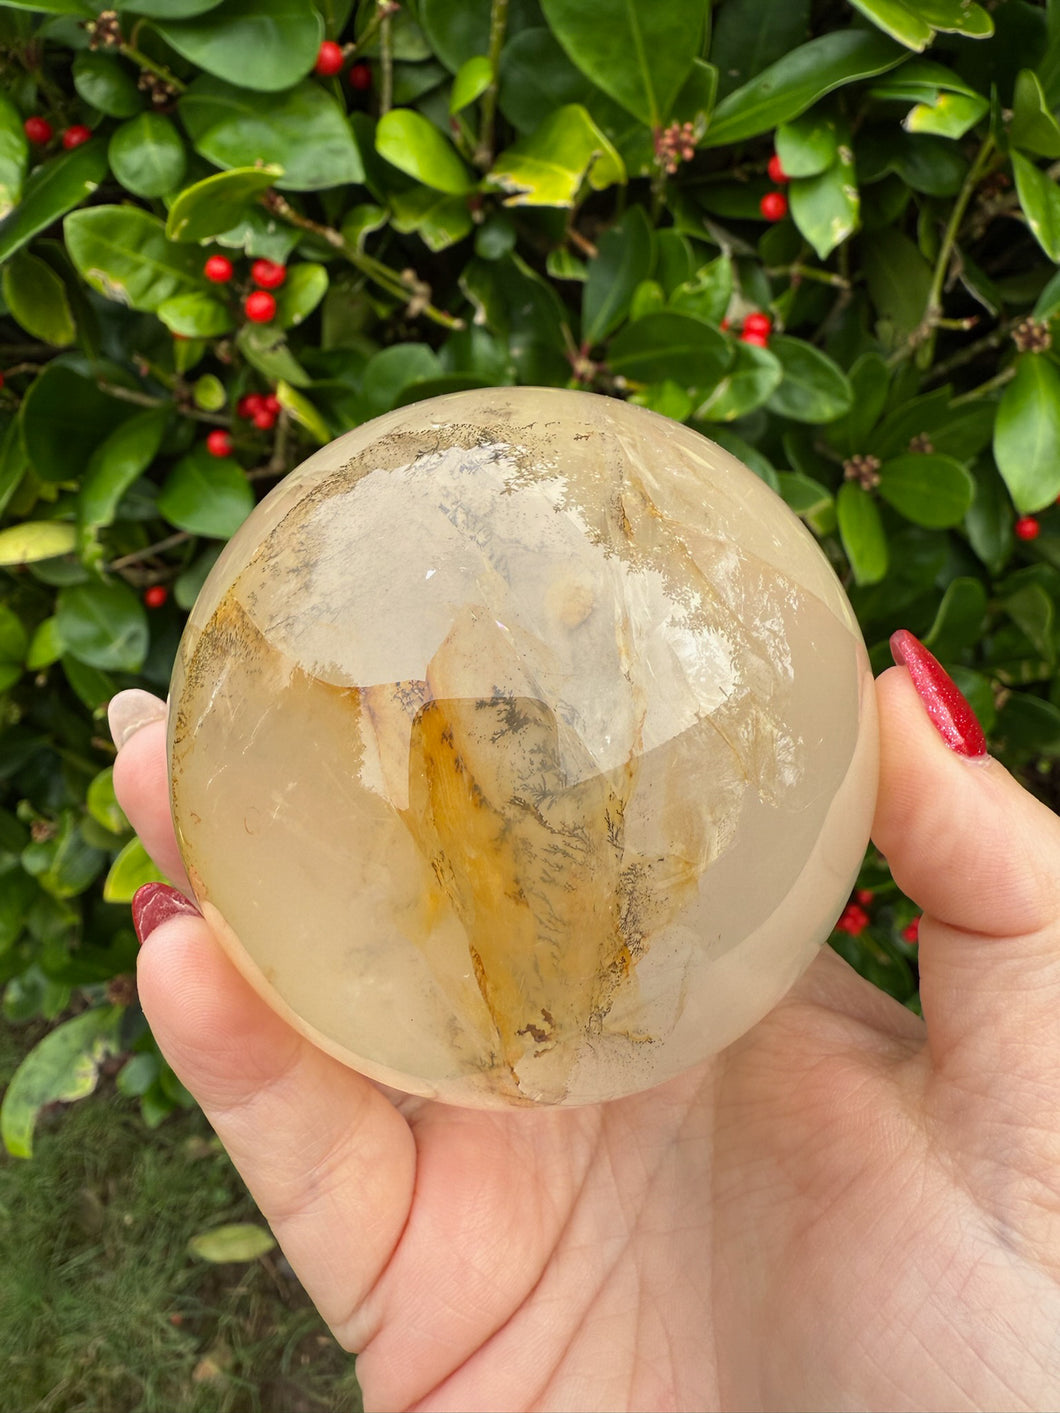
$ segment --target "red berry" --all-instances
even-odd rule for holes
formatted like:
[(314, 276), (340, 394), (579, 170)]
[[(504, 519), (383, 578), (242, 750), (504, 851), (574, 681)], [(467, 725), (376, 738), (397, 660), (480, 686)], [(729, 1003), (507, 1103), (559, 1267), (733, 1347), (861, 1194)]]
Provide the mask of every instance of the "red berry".
[(214, 429), (207, 435), (205, 444), (210, 454), (219, 458), (228, 456), (232, 453), (233, 444), (231, 435), (223, 429)]
[(781, 184), (788, 182), (790, 179), (784, 170), (780, 158), (775, 152), (769, 160), (767, 167), (767, 171), (770, 178), (774, 183)]
[(835, 925), (835, 930), (845, 932), (852, 936), (859, 936), (871, 920), (865, 910), (858, 905), (848, 904), (840, 918)]
[(234, 272), (232, 261), (223, 255), (215, 254), (207, 259), (203, 268), (203, 273), (208, 280), (217, 283), (226, 283), (232, 279)]
[(730, 321), (728, 317), (724, 317), (721, 321), (719, 327), (723, 331), (727, 331), (730, 329), (731, 325)]
[(855, 893), (855, 899), (857, 903), (863, 907), (868, 907), (874, 902), (874, 895), (872, 891), (868, 889), (858, 889)]
[(144, 590), (143, 601), (148, 609), (157, 609), (164, 605), (168, 597), (168, 589), (162, 585), (154, 585)]
[(255, 392), (251, 392), (241, 397), (237, 404), (237, 414), (241, 419), (249, 420), (253, 418), (255, 414), (263, 409), (264, 400), (262, 394)]
[(364, 61), (359, 61), (350, 68), (348, 79), (350, 86), (358, 92), (366, 92), (372, 88), (372, 72), (369, 64)]
[(767, 334), (745, 330), (740, 335), (740, 341), (755, 346), (762, 348), (768, 348), (769, 338)]
[(335, 41), (326, 40), (321, 43), (315, 65), (315, 72), (319, 75), (325, 77), (334, 76), (340, 72), (344, 62), (342, 48)]
[(767, 221), (774, 222), (782, 220), (788, 213), (788, 199), (782, 192), (773, 191), (765, 194), (758, 205), (762, 215)]
[(263, 290), (258, 290), (250, 293), (244, 301), (244, 307), (247, 318), (253, 322), (268, 323), (274, 318), (276, 310), (276, 302), (273, 295)]
[(4, 374), (0, 371), (0, 389), (2, 389), (4, 385), (5, 379)]
[(263, 407), (253, 415), (252, 421), (254, 426), (258, 429), (264, 431), (270, 430), (275, 424), (277, 419), (277, 415)]
[(29, 141), (34, 144), (39, 145), (45, 144), (51, 140), (53, 133), (52, 125), (44, 118), (39, 116), (32, 116), (24, 121), (24, 131)]
[(773, 320), (769, 315), (761, 312), (750, 312), (743, 321), (743, 329), (744, 333), (758, 334), (768, 336), (773, 330)]
[(271, 393), (262, 397), (261, 404), (263, 409), (274, 416), (278, 416), (282, 409), (282, 404), (275, 394)]
[(92, 131), (85, 125), (77, 124), (69, 127), (64, 131), (61, 141), (64, 149), (71, 150), (89, 141), (92, 136)]
[(902, 939), (911, 944), (916, 944), (918, 940), (919, 927), (921, 919), (918, 914), (902, 931), (901, 934)]
[(1014, 527), (1014, 533), (1020, 540), (1029, 541), (1037, 538), (1040, 532), (1040, 526), (1038, 520), (1032, 516), (1024, 516), (1017, 520)]
[(264, 259), (258, 259), (253, 262), (251, 269), (251, 277), (254, 283), (265, 289), (272, 290), (282, 286), (286, 278), (286, 266)]

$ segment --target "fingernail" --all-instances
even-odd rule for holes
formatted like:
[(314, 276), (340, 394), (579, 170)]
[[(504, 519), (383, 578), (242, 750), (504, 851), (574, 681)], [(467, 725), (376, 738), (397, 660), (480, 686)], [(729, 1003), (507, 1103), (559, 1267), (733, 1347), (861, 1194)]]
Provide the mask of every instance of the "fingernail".
[(108, 702), (108, 723), (115, 746), (120, 750), (135, 733), (145, 726), (166, 716), (166, 702), (141, 689), (129, 689), (118, 693)]
[(898, 630), (889, 640), (895, 664), (906, 668), (932, 722), (947, 745), (956, 752), (971, 759), (987, 755), (987, 744), (983, 730), (967, 700), (937, 660), (909, 630)]
[(139, 887), (131, 902), (132, 918), (139, 942), (143, 944), (151, 933), (162, 923), (177, 915), (202, 916), (194, 904), (175, 888), (160, 882), (151, 882)]

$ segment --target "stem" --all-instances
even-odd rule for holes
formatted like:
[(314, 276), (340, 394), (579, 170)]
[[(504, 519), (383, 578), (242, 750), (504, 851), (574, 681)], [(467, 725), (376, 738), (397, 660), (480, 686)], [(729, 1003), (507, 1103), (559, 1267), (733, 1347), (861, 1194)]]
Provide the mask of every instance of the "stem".
[(139, 406), (152, 409), (173, 406), (182, 416), (215, 426), (227, 427), (230, 421), (227, 417), (186, 406), (169, 398), (158, 397), (117, 385), (99, 381), (97, 385), (101, 391), (116, 399)]
[(391, 18), (394, 8), (385, 0), (378, 0), (380, 12), (382, 16), (380, 24), (380, 65), (381, 73), (380, 96), (380, 116), (384, 115), (391, 109), (393, 93), (393, 51)]
[(124, 41), (119, 47), (119, 51), (142, 68), (151, 72), (161, 79), (176, 92), (181, 93), (187, 90), (187, 85), (167, 68), (153, 60), (132, 44)]
[(343, 46), (344, 52), (347, 56), (356, 54), (370, 44), (383, 21), (399, 10), (401, 6), (392, 0), (377, 0), (377, 4), (373, 14), (366, 24), (359, 38), (352, 44)]
[(107, 568), (112, 571), (121, 569), (154, 557), (167, 550), (189, 541), (192, 537), (189, 532), (180, 531), (158, 542), (138, 551), (127, 554), (110, 562)]
[(498, 92), (498, 75), (500, 59), (507, 27), (509, 0), (492, 0), (488, 52), (491, 69), (491, 81), (481, 99), (481, 117), (479, 141), (475, 159), (477, 165), (484, 170), (488, 170), (492, 163), (495, 138), (495, 128)]
[(422, 314), (433, 322), (450, 329), (461, 329), (466, 326), (463, 320), (437, 308), (429, 300), (430, 288), (411, 268), (399, 273), (380, 261), (358, 250), (347, 242), (338, 230), (316, 222), (298, 212), (274, 189), (261, 198), (266, 209), (297, 227), (312, 232), (333, 247), (352, 265), (393, 297), (407, 301), (409, 315)]
[(933, 382), (942, 380), (951, 372), (975, 360), (980, 354), (1001, 346), (1012, 330), (1021, 320), (1021, 315), (1005, 321), (991, 332), (957, 352), (947, 360), (932, 367), (925, 375), (925, 382)]
[(1015, 377), (1017, 366), (1013, 363), (993, 377), (977, 387), (952, 399), (950, 403), (950, 407), (973, 401), (978, 400), (1008, 383)]
[(797, 262), (786, 266), (766, 268), (764, 272), (768, 277), (794, 277), (800, 280), (806, 279), (824, 284), (846, 291), (851, 289), (850, 281), (839, 274), (809, 266)]

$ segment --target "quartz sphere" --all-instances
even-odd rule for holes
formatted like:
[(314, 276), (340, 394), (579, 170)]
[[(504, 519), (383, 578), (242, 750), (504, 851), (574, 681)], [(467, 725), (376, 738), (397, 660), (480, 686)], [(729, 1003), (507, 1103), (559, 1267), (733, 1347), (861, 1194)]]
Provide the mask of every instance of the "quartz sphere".
[(173, 678), (170, 720), (172, 806), (179, 844), (198, 903), (219, 940), (258, 992), (318, 1045), (373, 1078), (412, 1093), (473, 1106), (585, 1103), (630, 1094), (666, 1080), (730, 1044), (772, 1008), (811, 960), (846, 902), (868, 839), (878, 774), (875, 699), (864, 643), (842, 588), (812, 536), (767, 485), (724, 450), (686, 427), (620, 400), (556, 389), (504, 388), (456, 393), (390, 412), (323, 447), (261, 502), (221, 554), (190, 616)]

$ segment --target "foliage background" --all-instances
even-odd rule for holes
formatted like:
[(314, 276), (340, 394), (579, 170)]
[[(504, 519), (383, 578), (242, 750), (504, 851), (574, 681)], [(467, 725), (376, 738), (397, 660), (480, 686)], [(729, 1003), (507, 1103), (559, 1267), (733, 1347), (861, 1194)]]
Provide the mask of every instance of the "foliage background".
[[(0, 981), (5, 1022), (34, 1040), (6, 1092), (0, 1124), (9, 1153), (27, 1157), (42, 1108), (91, 1093), (102, 1073), (152, 1128), (190, 1100), (159, 1056), (136, 1004), (128, 898), (154, 872), (114, 801), (104, 705), (123, 686), (165, 692), (184, 616), (221, 547), (259, 498), (320, 443), (396, 405), (456, 389), (512, 383), (570, 386), (627, 398), (695, 426), (743, 458), (809, 525), (848, 589), (878, 671), (888, 663), (887, 636), (901, 625), (922, 636), (972, 700), (996, 754), (1055, 806), (1060, 730), (1056, 608), (1060, 581), (1060, 377), (1051, 334), (1060, 306), (1060, 2), (1018, 0), (404, 0), (137, 0), (103, 12), (86, 0), (0, 0)], [(870, 978), (916, 1007), (914, 912), (872, 852), (833, 943)], [(270, 319), (247, 317), (254, 260), (285, 267)], [(322, 41), (342, 45), (340, 72), (317, 72)], [(216, 254), (232, 261), (232, 279), (211, 282), (203, 267)], [(257, 419), (245, 417), (247, 394), (274, 399)]]

